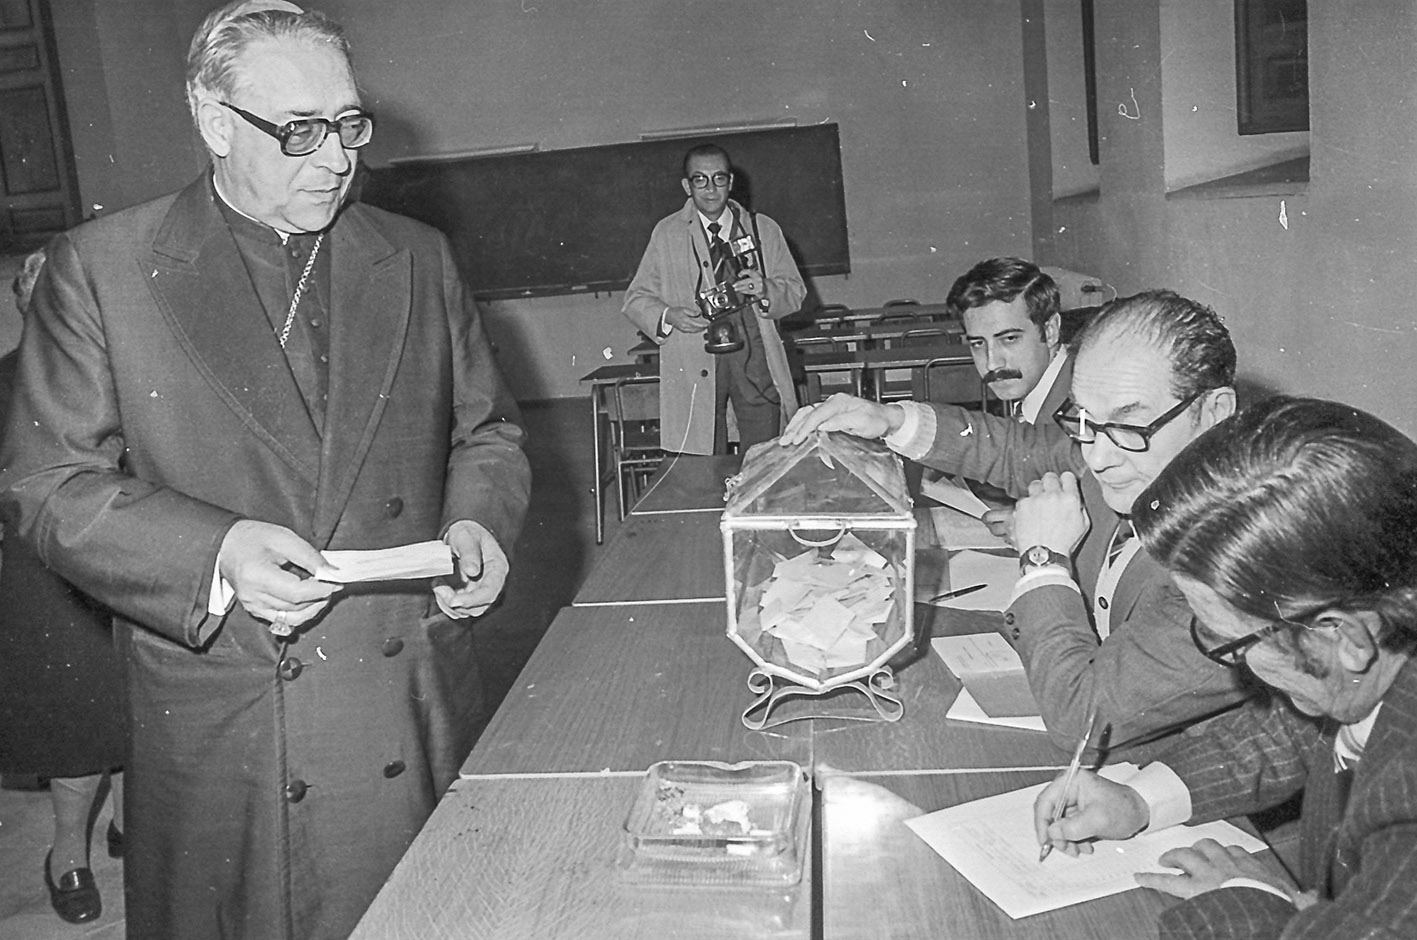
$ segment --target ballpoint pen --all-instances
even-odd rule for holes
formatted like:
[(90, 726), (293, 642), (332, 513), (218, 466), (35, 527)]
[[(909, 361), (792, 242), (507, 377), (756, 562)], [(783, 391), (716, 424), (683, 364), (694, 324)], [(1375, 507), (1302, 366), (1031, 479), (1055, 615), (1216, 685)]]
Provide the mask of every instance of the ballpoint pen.
[[(1062, 818), (1067, 803), (1068, 795), (1077, 775), (1096, 720), (1095, 708), (1089, 717), (1088, 722), (1064, 775), (1061, 792), (1050, 814), (1049, 829)], [(1041, 848), (1039, 856), (1040, 864), (1046, 859), (1053, 847), (1052, 841), (1047, 841)]]
[(984, 583), (980, 583), (957, 589), (945, 592), (929, 598), (928, 603), (933, 603), (944, 600), (951, 599), (966, 595), (985, 588), (989, 585)]

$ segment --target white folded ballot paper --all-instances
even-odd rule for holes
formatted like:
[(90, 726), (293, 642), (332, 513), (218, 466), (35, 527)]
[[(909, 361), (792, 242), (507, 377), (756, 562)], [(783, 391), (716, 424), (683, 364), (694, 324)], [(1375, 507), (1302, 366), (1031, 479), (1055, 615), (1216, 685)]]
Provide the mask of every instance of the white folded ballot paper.
[[(1190, 846), (1205, 837), (1253, 853), (1267, 848), (1266, 844), (1228, 822), (1220, 821), (1193, 826), (1175, 826), (1120, 841), (1097, 841), (1092, 854), (1073, 857), (1054, 851), (1041, 864), (1033, 822), (1033, 802), (1045, 783), (950, 807), (904, 822), (971, 883), (1012, 918), (1020, 918), (1136, 888), (1136, 873), (1172, 871), (1159, 864), (1159, 857), (1170, 849)], [(1123, 763), (1104, 768), (1100, 774), (1123, 784), (1138, 771), (1136, 765)]]
[(452, 574), (455, 569), (451, 550), (447, 544), (437, 539), (390, 548), (373, 550), (328, 550), (321, 553), (329, 565), (314, 573), (319, 580), (340, 583), (347, 583), (425, 578)]

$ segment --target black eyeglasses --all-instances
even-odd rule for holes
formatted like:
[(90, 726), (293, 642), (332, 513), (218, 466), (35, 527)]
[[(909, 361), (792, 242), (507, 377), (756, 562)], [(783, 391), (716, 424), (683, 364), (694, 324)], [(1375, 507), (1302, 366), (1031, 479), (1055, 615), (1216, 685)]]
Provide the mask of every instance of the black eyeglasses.
[(1246, 655), (1250, 649), (1268, 637), (1286, 629), (1297, 630), (1318, 629), (1330, 625), (1305, 623), (1283, 617), (1276, 604), (1277, 620), (1260, 629), (1217, 646), (1210, 646), (1202, 637), (1198, 618), (1193, 615), (1190, 622), (1190, 634), (1196, 648), (1209, 659), (1223, 666), (1234, 668), (1244, 663)]
[(722, 188), (727, 186), (731, 179), (731, 174), (726, 172), (715, 172), (711, 176), (700, 173), (694, 173), (688, 177), (690, 183), (693, 188), (701, 190), (707, 189), (711, 182), (715, 188)]
[(343, 147), (347, 149), (358, 149), (368, 144), (372, 138), (374, 123), (373, 115), (363, 111), (350, 112), (332, 120), (321, 118), (302, 118), (289, 121), (282, 125), (278, 125), (222, 100), (221, 104), (239, 115), (249, 123), (279, 141), (282, 153), (294, 157), (307, 155), (320, 149), (331, 130), (336, 133)]
[(1102, 432), (1120, 449), (1131, 452), (1146, 452), (1149, 448), (1151, 438), (1165, 426), (1181, 414), (1208, 390), (1202, 390), (1186, 398), (1145, 426), (1108, 422), (1097, 422), (1086, 416), (1086, 410), (1080, 408), (1069, 397), (1054, 413), (1053, 418), (1059, 427), (1074, 440), (1086, 444), (1095, 442), (1098, 432)]

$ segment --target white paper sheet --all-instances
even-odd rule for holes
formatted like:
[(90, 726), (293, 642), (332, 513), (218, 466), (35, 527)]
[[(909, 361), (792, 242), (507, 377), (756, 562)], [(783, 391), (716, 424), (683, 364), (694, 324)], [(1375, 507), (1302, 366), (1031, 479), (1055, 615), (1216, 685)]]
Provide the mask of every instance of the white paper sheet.
[(991, 508), (981, 500), (957, 478), (946, 475), (931, 479), (921, 479), (921, 493), (946, 506), (952, 507), (977, 519)]
[[(1094, 853), (1073, 858), (1055, 850), (1043, 863), (1038, 862), (1039, 848), (1033, 828), (1033, 802), (1046, 784), (1038, 785), (958, 805), (905, 821), (910, 828), (1011, 918), (1020, 918), (1136, 888), (1135, 874), (1145, 871), (1172, 871), (1159, 864), (1159, 856), (1172, 848), (1187, 847), (1204, 838), (1213, 838), (1225, 845), (1237, 845), (1252, 853), (1268, 847), (1260, 840), (1224, 821), (1194, 826), (1177, 826), (1125, 840), (1097, 842)], [(1123, 782), (1136, 771), (1135, 765), (1121, 764), (1103, 769), (1104, 775)]]
[(962, 511), (948, 506), (928, 507), (929, 520), (939, 546), (949, 549), (968, 549), (1009, 548), (1008, 542), (993, 534), (981, 520)]
[(1019, 572), (1017, 558), (991, 555), (971, 550), (965, 550), (952, 555), (949, 560), (949, 578), (952, 589), (958, 589), (981, 583), (985, 584), (986, 588), (958, 597), (932, 602), (936, 606), (967, 610), (988, 610), (1003, 611), (1007, 609)]
[(424, 578), (450, 574), (455, 570), (449, 546), (441, 541), (434, 540), (379, 550), (334, 550), (321, 552), (330, 566), (314, 573), (320, 580), (341, 583)]

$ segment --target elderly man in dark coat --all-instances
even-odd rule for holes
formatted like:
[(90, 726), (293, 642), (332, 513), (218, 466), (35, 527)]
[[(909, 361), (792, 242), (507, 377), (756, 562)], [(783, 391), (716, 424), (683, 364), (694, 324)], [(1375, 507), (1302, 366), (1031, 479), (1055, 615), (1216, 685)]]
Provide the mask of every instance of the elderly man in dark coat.
[[(54, 242), (24, 342), (0, 474), (6, 518), (55, 570), (116, 610), (133, 717), (128, 809), (127, 911), (129, 936), (149, 938), (330, 938), (347, 936), (452, 779), (471, 745), (481, 699), (467, 618), (485, 611), (502, 590), (530, 486), (516, 414), (444, 238), (429, 227), (346, 200), (358, 152), (371, 136), (339, 27), (282, 0), (250, 0), (217, 10), (199, 28), (189, 55), (188, 97), (213, 169), (182, 191), (81, 227)], [(457, 569), (448, 579), (340, 586), (307, 574), (328, 573), (323, 549), (384, 549), (439, 538), (448, 544)]]

